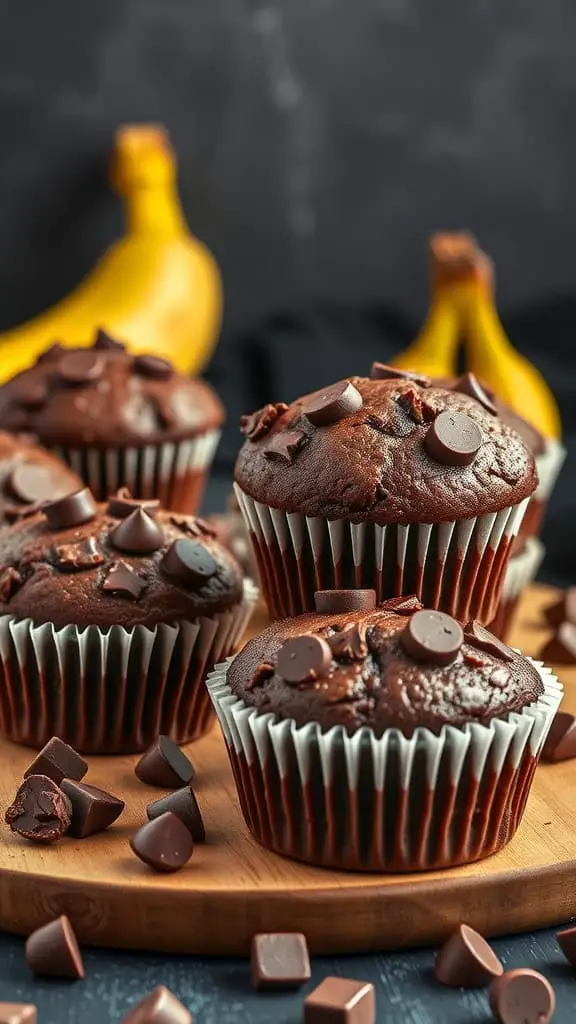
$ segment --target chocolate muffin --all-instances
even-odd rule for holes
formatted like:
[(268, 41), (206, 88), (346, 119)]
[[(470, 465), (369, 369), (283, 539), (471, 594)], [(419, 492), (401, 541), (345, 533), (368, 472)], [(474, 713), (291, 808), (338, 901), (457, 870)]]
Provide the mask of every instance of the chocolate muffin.
[(246, 440), (234, 470), (238, 498), (249, 527), (270, 615), (280, 617), (312, 609), (315, 588), (374, 587), (379, 600), (414, 592), (427, 604), (460, 617), (490, 621), (496, 608), (509, 551), (537, 482), (533, 456), (522, 439), (489, 408), (470, 395), (434, 386), (429, 378), (375, 363), (374, 379), (352, 377), (287, 405), (276, 403), (242, 420)]
[(512, 838), (521, 820), (533, 775), (563, 688), (548, 670), (512, 650), (474, 619), (463, 625), (442, 611), (423, 609), (415, 596), (393, 599), (376, 607), (374, 591), (324, 591), (316, 595), (319, 612), (277, 622), (249, 641), (236, 657), (215, 668), (207, 683), (224, 733), (245, 820), (257, 839), (275, 852), (323, 866), (374, 871), (407, 871), (441, 868), (474, 861), (497, 851)]
[(513, 625), (521, 596), (524, 590), (535, 578), (545, 555), (544, 546), (538, 538), (532, 536), (526, 537), (521, 534), (514, 541), (504, 579), (499, 606), (489, 628), (497, 636), (505, 639), (509, 635)]
[(0, 430), (0, 526), (10, 523), (34, 513), (43, 501), (63, 496), (78, 489), (82, 485), (79, 477), (68, 467), (53, 455), (36, 445), (28, 438), (24, 436), (17, 437)]
[(256, 595), (251, 583), (244, 584), (239, 566), (202, 520), (161, 510), (158, 501), (136, 501), (121, 491), (105, 504), (97, 505), (88, 487), (45, 505), (42, 511), (5, 529), (0, 536), (0, 731), (11, 740), (41, 747), (53, 734), (82, 752), (117, 753), (143, 750), (161, 733), (181, 742), (197, 738), (209, 728), (213, 716), (204, 683), (206, 672), (218, 659), (232, 652), (242, 635)]
[(76, 471), (100, 501), (120, 486), (127, 486), (133, 495), (145, 498), (158, 497), (165, 508), (192, 513), (199, 507), (206, 477), (217, 445), (224, 416), (222, 406), (207, 384), (178, 374), (169, 361), (152, 356), (130, 354), (124, 345), (99, 330), (91, 348), (65, 348), (56, 343), (44, 352), (35, 364), (0, 387), (0, 428), (31, 433)]

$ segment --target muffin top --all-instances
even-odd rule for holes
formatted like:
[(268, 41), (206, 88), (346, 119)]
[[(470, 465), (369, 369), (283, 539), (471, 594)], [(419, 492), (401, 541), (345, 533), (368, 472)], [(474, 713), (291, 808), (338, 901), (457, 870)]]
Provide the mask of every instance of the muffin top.
[(36, 435), (44, 444), (106, 447), (152, 444), (180, 440), (219, 426), (224, 418), (222, 406), (213, 391), (204, 382), (179, 375), (170, 362), (152, 355), (131, 355), (123, 345), (100, 330), (90, 348), (67, 348), (55, 343), (41, 355), (35, 365), (17, 375), (0, 388), (0, 426), (10, 431), (23, 431)]
[(16, 437), (0, 430), (0, 525), (14, 522), (19, 519), (34, 513), (42, 502), (49, 498), (57, 498), (76, 490), (82, 485), (79, 477), (68, 467), (53, 455), (32, 443), (31, 439), (24, 437)]
[(475, 396), (433, 385), (430, 378), (374, 363), (372, 379), (352, 377), (286, 405), (272, 404), (241, 420), (246, 440), (239, 454), (234, 476), (241, 489), (254, 499), (276, 508), (312, 516), (389, 524), (433, 523), (478, 516), (513, 505), (534, 492), (538, 482), (532, 453), (518, 434)]
[[(420, 726), (438, 734), (445, 725), (485, 724), (496, 718), (504, 718), (537, 700), (544, 690), (540, 675), (532, 664), (473, 620), (463, 626), (443, 612), (424, 610), (416, 597), (394, 598), (375, 608), (374, 591), (326, 591), (317, 596), (317, 606), (323, 610), (276, 622), (248, 642), (229, 667), (227, 681), (234, 694), (261, 713), (274, 713), (278, 719), (292, 719), (300, 726), (316, 721), (324, 732), (335, 726), (342, 726), (349, 735), (365, 725), (379, 736), (389, 728), (398, 728), (407, 738)], [(354, 595), (355, 610), (342, 611), (348, 604), (346, 595)]]
[(145, 625), (190, 620), (222, 611), (239, 603), (243, 593), (242, 572), (231, 554), (215, 541), (213, 532), (201, 519), (161, 510), (157, 501), (136, 501), (123, 488), (105, 504), (97, 505), (88, 487), (44, 506), (42, 511), (5, 529), (0, 535), (0, 608), (0, 613), (33, 620), (37, 624), (48, 622), (60, 628), (71, 623), (82, 628), (93, 623), (99, 627)]

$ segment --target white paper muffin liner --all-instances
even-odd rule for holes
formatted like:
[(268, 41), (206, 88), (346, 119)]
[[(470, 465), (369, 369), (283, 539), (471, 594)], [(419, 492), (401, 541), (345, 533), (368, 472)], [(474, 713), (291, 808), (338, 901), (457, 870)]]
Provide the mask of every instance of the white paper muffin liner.
[(206, 617), (148, 628), (139, 624), (129, 629), (115, 625), (106, 631), (94, 625), (81, 629), (73, 624), (59, 629), (52, 624), (34, 625), (31, 619), (19, 619), (9, 615), (0, 616), (0, 731), (7, 739), (39, 748), (55, 734), (82, 753), (133, 753), (147, 748), (159, 734), (170, 735), (178, 744), (196, 739), (210, 729), (214, 716), (205, 684), (206, 675), (217, 661), (233, 653), (241, 640), (259, 594), (251, 580), (245, 580), (243, 599), (235, 608)]
[(529, 499), (495, 513), (446, 523), (378, 526), (372, 523), (353, 524), (347, 520), (327, 520), (321, 517), (307, 517), (300, 513), (287, 513), (256, 501), (235, 485), (237, 498), (248, 527), (257, 562), (264, 595), (271, 617), (284, 618), (315, 610), (314, 591), (322, 589), (375, 589), (378, 602), (395, 596), (416, 594), (426, 607), (440, 609), (464, 621), (472, 617), (483, 623), (491, 621), (497, 609), (505, 570), (512, 542), (520, 527)]
[(258, 713), (233, 694), (226, 682), (230, 659), (214, 668), (206, 683), (223, 731), (246, 825), (261, 844), (280, 854), (320, 866), (364, 871), (397, 872), (444, 868), (477, 860), (499, 851), (512, 837), (520, 824), (538, 759), (564, 690), (555, 675), (539, 662), (533, 662), (543, 680), (544, 695), (523, 710), (485, 725), (445, 726), (438, 736), (421, 727), (408, 739), (397, 729), (387, 730), (379, 739), (365, 726), (349, 737), (340, 726), (323, 733), (316, 722), (299, 728), (293, 720), (277, 720), (275, 715)]
[(186, 440), (153, 445), (111, 448), (52, 446), (51, 451), (71, 467), (91, 489), (97, 500), (104, 501), (121, 486), (126, 486), (135, 498), (158, 498), (164, 508), (191, 514), (197, 511), (202, 498), (205, 480), (219, 442), (220, 430), (211, 430)]
[(505, 638), (511, 626), (515, 610), (522, 592), (527, 585), (534, 579), (543, 560), (545, 552), (543, 544), (535, 537), (526, 538), (524, 549), (516, 555), (512, 556), (508, 563), (504, 579), (500, 604), (493, 620), (489, 627), (491, 631), (501, 638)]
[(559, 441), (552, 439), (546, 439), (544, 452), (534, 455), (539, 482), (538, 486), (531, 498), (520, 532), (523, 537), (539, 536), (547, 505), (555, 485), (566, 456), (566, 450)]

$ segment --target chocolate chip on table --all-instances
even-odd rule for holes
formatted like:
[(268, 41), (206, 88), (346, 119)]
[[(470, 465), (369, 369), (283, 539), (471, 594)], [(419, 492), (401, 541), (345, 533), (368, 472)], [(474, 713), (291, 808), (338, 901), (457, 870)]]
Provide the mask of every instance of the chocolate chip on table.
[(337, 977), (328, 977), (304, 999), (304, 1024), (376, 1024), (376, 1005), (374, 984)]
[(50, 527), (55, 530), (65, 529), (80, 525), (94, 519), (96, 512), (96, 504), (90, 488), (86, 487), (44, 505), (42, 510)]
[(52, 497), (57, 486), (53, 473), (49, 468), (31, 463), (21, 462), (13, 468), (9, 480), (10, 490), (16, 499), (25, 504), (37, 504), (48, 500)]
[(34, 842), (47, 843), (58, 841), (67, 831), (71, 822), (71, 805), (68, 798), (54, 781), (45, 775), (29, 775), (23, 782), (19, 788), (12, 804), (6, 811), (5, 820), (12, 830), (24, 838)]
[(319, 427), (331, 424), (356, 412), (363, 404), (362, 396), (356, 387), (349, 380), (342, 380), (312, 395), (302, 403), (302, 412), (312, 424)]
[(376, 361), (372, 363), (370, 374), (370, 378), (374, 380), (381, 379), (395, 379), (408, 380), (426, 387), (432, 385), (432, 380), (429, 376), (410, 370), (405, 370)]
[(461, 924), (443, 945), (437, 956), (434, 969), (437, 980), (448, 986), (454, 987), (477, 988), (487, 986), (494, 978), (503, 974), (503, 966), (491, 947), (481, 935), (467, 925)]
[(64, 915), (35, 930), (28, 938), (26, 944), (26, 959), (31, 972), (40, 977), (55, 977), (76, 980), (84, 978), (84, 967), (81, 954), (74, 931), (68, 917)]
[(278, 651), (276, 668), (278, 673), (287, 683), (300, 683), (317, 679), (326, 675), (332, 663), (332, 651), (328, 642), (316, 634), (305, 634), (286, 639)]
[(567, 712), (558, 711), (555, 715), (543, 747), (541, 757), (542, 761), (555, 763), (576, 757), (576, 721), (575, 716)]
[(37, 1024), (37, 1010), (35, 1006), (31, 1004), (13, 1003), (0, 1002), (0, 1024)]
[(192, 1015), (174, 995), (164, 986), (158, 986), (131, 1008), (122, 1020), (122, 1024), (194, 1024)]
[(301, 451), (308, 439), (304, 433), (299, 431), (287, 431), (274, 434), (271, 436), (263, 453), (266, 458), (270, 461), (280, 462), (291, 465), (300, 451)]
[(140, 859), (154, 870), (163, 873), (175, 872), (184, 866), (193, 854), (194, 842), (188, 827), (173, 813), (169, 811), (143, 825), (131, 838), (130, 843), (131, 849)]
[(316, 611), (320, 614), (343, 614), (358, 611), (370, 611), (376, 609), (376, 591), (369, 589), (361, 589), (357, 590), (324, 590), (316, 591), (314, 595)]
[(386, 600), (379, 606), (384, 610), (389, 610), (400, 615), (411, 615), (415, 612), (424, 609), (421, 601), (414, 595), (391, 598)]
[(431, 424), (425, 436), (424, 443), (427, 452), (435, 461), (445, 465), (460, 467), (468, 466), (473, 462), (483, 443), (483, 435), (481, 430), (474, 420), (466, 414), (452, 411), (444, 411), (439, 414)]
[(495, 636), (477, 620), (469, 620), (464, 626), (464, 640), (467, 644), (494, 656), (506, 662), (512, 662), (515, 656), (513, 650), (509, 647), (501, 640)]
[(93, 350), (71, 350), (62, 355), (57, 364), (57, 370), (61, 378), (67, 383), (75, 386), (92, 383), (100, 377), (104, 368), (103, 358)]
[(564, 665), (571, 665), (576, 663), (576, 625), (566, 621), (561, 623), (553, 637), (545, 644), (540, 653), (539, 657), (546, 663), (554, 663)]
[(493, 415), (497, 415), (497, 409), (494, 403), (474, 374), (470, 372), (466, 372), (459, 377), (451, 386), (451, 390), (460, 393), (464, 394), (477, 400), (487, 411)]
[(308, 948), (305, 936), (299, 933), (264, 933), (254, 935), (251, 944), (251, 979), (253, 987), (258, 990), (298, 988), (310, 979), (311, 973)]
[(169, 811), (176, 815), (190, 831), (194, 842), (201, 843), (205, 841), (206, 835), (202, 816), (194, 793), (190, 786), (184, 786), (178, 790), (148, 804), (146, 810), (148, 820), (154, 820)]
[(122, 596), (137, 600), (140, 596), (145, 587), (145, 583), (138, 573), (125, 563), (118, 562), (113, 564), (102, 584), (102, 590)]
[(216, 560), (201, 542), (182, 538), (174, 541), (165, 553), (162, 564), (165, 571), (168, 575), (173, 577), (185, 586), (194, 587), (200, 586), (215, 575), (218, 569), (218, 564)]
[(576, 926), (572, 926), (561, 930), (556, 933), (556, 938), (567, 961), (574, 967), (576, 967)]
[(400, 636), (400, 642), (405, 651), (416, 660), (429, 662), (438, 665), (447, 665), (454, 661), (458, 654), (464, 641), (463, 631), (459, 623), (449, 615), (437, 610), (424, 609), (414, 613), (410, 618)]
[(71, 823), (67, 834), (76, 838), (84, 838), (103, 831), (116, 821), (124, 809), (125, 805), (124, 801), (105, 791), (91, 785), (85, 784), (69, 779), (64, 779), (61, 783), (61, 789), (69, 799), (71, 804)]
[(149, 554), (159, 549), (164, 544), (164, 535), (162, 529), (146, 511), (139, 507), (126, 517), (109, 533), (109, 538), (114, 547), (122, 552), (140, 554)]
[(501, 1024), (548, 1024), (554, 1012), (555, 1006), (555, 993), (550, 983), (542, 974), (527, 968), (507, 971), (492, 982), (489, 992), (490, 1007), (496, 1019)]
[(174, 741), (167, 736), (160, 735), (157, 739), (142, 756), (135, 766), (135, 773), (139, 780), (147, 784), (168, 789), (175, 789), (189, 784), (194, 776), (194, 769), (191, 762)]
[(123, 519), (127, 517), (138, 508), (142, 508), (148, 515), (154, 517), (154, 513), (159, 509), (160, 505), (159, 499), (134, 499), (126, 487), (122, 487), (113, 495), (109, 497), (107, 510), (108, 514), (114, 517)]
[(97, 350), (112, 351), (119, 351), (123, 352), (126, 350), (126, 346), (121, 342), (113, 338), (100, 328), (96, 333), (92, 348)]
[(169, 361), (152, 355), (139, 355), (134, 358), (132, 365), (133, 371), (137, 374), (153, 379), (162, 380), (166, 380), (172, 377), (174, 373), (174, 367)]
[(53, 550), (54, 563), (59, 570), (71, 572), (80, 571), (95, 568), (104, 563), (104, 556), (98, 548), (94, 538), (90, 537), (77, 543), (72, 544), (56, 545)]
[(31, 775), (37, 775), (46, 776), (58, 785), (66, 778), (79, 781), (85, 776), (88, 770), (88, 763), (71, 746), (64, 743), (59, 737), (53, 736), (36, 756), (24, 774), (25, 778)]
[(544, 617), (549, 624), (554, 627), (560, 626), (562, 622), (567, 621), (576, 624), (576, 587), (568, 587), (562, 594), (559, 600), (548, 606), (544, 611)]

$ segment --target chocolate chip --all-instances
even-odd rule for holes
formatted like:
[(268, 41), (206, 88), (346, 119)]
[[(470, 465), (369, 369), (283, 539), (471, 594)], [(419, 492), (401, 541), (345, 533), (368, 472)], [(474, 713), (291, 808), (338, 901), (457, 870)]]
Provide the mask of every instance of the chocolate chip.
[(37, 1024), (37, 1010), (35, 1006), (31, 1004), (13, 1003), (0, 1002), (0, 1024)]
[(362, 624), (356, 624), (349, 628), (340, 630), (328, 638), (327, 642), (332, 652), (333, 657), (340, 660), (348, 660), (353, 661), (362, 660), (367, 656), (368, 650), (366, 639), (366, 627)]
[(426, 375), (410, 370), (403, 370), (390, 365), (375, 361), (371, 364), (370, 379), (399, 379), (412, 381), (424, 387), (429, 387), (432, 383), (432, 379)]
[(96, 504), (90, 488), (86, 487), (44, 505), (42, 510), (46, 517), (49, 526), (55, 530), (65, 529), (80, 525), (95, 518), (96, 510)]
[(20, 573), (14, 567), (9, 566), (0, 573), (0, 601), (7, 602), (15, 594), (24, 581)]
[(16, 398), (20, 405), (29, 410), (38, 410), (44, 405), (48, 397), (48, 387), (45, 380), (32, 380), (24, 378), (16, 384), (14, 389)]
[(107, 592), (132, 599), (138, 600), (145, 587), (145, 584), (141, 577), (129, 566), (121, 561), (113, 564), (102, 585), (102, 591)]
[(315, 592), (314, 597), (316, 611), (320, 614), (327, 614), (332, 615), (349, 613), (357, 611), (370, 611), (376, 608), (376, 594), (374, 590), (367, 589), (359, 590), (321, 590)]
[(355, 386), (348, 380), (343, 380), (308, 397), (302, 404), (302, 412), (311, 423), (316, 426), (325, 426), (331, 424), (356, 412), (363, 404), (362, 396)]
[(479, 382), (475, 375), (470, 372), (466, 372), (451, 386), (451, 390), (467, 395), (478, 401), (487, 411), (493, 415), (497, 415), (497, 410), (495, 404)]
[(116, 518), (126, 519), (130, 514), (138, 509), (142, 509), (150, 516), (154, 517), (154, 513), (160, 508), (160, 501), (157, 499), (134, 499), (126, 487), (121, 487), (114, 496), (109, 497), (107, 510), (108, 514)]
[(444, 944), (437, 957), (435, 965), (435, 975), (438, 981), (448, 986), (454, 987), (477, 988), (487, 986), (494, 978), (503, 974), (503, 966), (490, 946), (482, 936), (467, 925), (461, 924)]
[(92, 350), (71, 350), (62, 355), (58, 362), (57, 369), (60, 376), (66, 383), (75, 386), (83, 385), (91, 383), (99, 378), (104, 370), (103, 358)]
[(268, 460), (273, 461), (282, 462), (289, 465), (293, 463), (296, 456), (302, 449), (306, 443), (308, 439), (304, 433), (296, 431), (288, 431), (272, 435), (263, 453)]
[(215, 538), (218, 532), (205, 520), (199, 517), (187, 516), (188, 517), (176, 516), (171, 516), (170, 519), (171, 524), (183, 532), (188, 534), (193, 537), (202, 537)]
[(414, 422), (420, 425), (434, 421), (438, 414), (438, 409), (436, 404), (431, 401), (419, 390), (414, 387), (409, 387), (398, 396), (397, 401), (399, 405), (410, 417)]
[(12, 804), (6, 811), (5, 820), (12, 830), (28, 840), (47, 843), (59, 840), (68, 829), (71, 819), (71, 806), (69, 800), (56, 784), (47, 775), (29, 775), (20, 786)]
[(574, 967), (576, 967), (576, 926), (572, 926), (556, 933), (556, 938), (567, 961)]
[(137, 374), (148, 378), (160, 380), (166, 380), (172, 377), (174, 372), (174, 366), (168, 361), (158, 357), (150, 355), (141, 355), (135, 357), (132, 364), (133, 372)]
[(270, 431), (272, 427), (280, 417), (287, 411), (288, 407), (285, 403), (268, 403), (267, 405), (251, 414), (242, 416), (240, 426), (241, 431), (250, 441), (256, 441)]
[(277, 672), (286, 681), (290, 683), (298, 683), (313, 680), (325, 676), (331, 666), (332, 658), (332, 652), (328, 643), (320, 637), (314, 634), (307, 634), (286, 639), (277, 654)]
[(61, 788), (71, 802), (72, 818), (68, 834), (76, 838), (84, 838), (103, 831), (116, 821), (124, 809), (125, 805), (121, 799), (97, 787), (68, 779), (64, 779), (61, 783)]
[(253, 935), (251, 945), (251, 978), (253, 987), (258, 990), (283, 989), (299, 988), (311, 978), (311, 970), (307, 944), (305, 936), (299, 933), (265, 933)]
[(41, 353), (36, 360), (36, 365), (55, 359), (66, 352), (68, 350), (59, 342), (55, 342)]
[(174, 577), (182, 584), (189, 587), (200, 587), (218, 571), (218, 563), (208, 550), (200, 542), (186, 539), (178, 539), (172, 543), (166, 552), (163, 559), (163, 568), (168, 575)]
[(102, 329), (98, 329), (96, 333), (92, 348), (97, 350), (126, 352), (126, 346), (118, 340), (114, 339)]
[(149, 820), (154, 820), (169, 811), (175, 814), (189, 830), (195, 842), (204, 842), (206, 837), (202, 816), (194, 793), (189, 785), (183, 787), (168, 795), (152, 802), (147, 806), (146, 811)]
[(50, 739), (36, 756), (24, 774), (25, 778), (31, 775), (39, 775), (46, 776), (59, 786), (65, 777), (79, 782), (88, 772), (88, 764), (71, 746), (65, 743), (59, 738), (55, 736)]
[(27, 504), (36, 504), (50, 499), (53, 495), (57, 486), (53, 473), (45, 467), (31, 463), (22, 462), (13, 468), (9, 478), (9, 485), (12, 493), (17, 500)]
[(122, 1024), (193, 1024), (192, 1015), (166, 987), (161, 985), (156, 988), (131, 1008), (122, 1020)]
[(424, 609), (421, 601), (414, 595), (402, 596), (388, 599), (382, 603), (380, 607), (384, 610), (389, 610), (401, 615), (411, 615), (415, 612)]
[(410, 618), (405, 628), (400, 635), (400, 642), (405, 651), (416, 660), (429, 662), (438, 665), (446, 665), (454, 661), (458, 654), (464, 641), (463, 631), (459, 623), (448, 614), (435, 610), (424, 609), (414, 613)]
[(135, 774), (143, 783), (168, 789), (175, 789), (190, 783), (194, 776), (194, 769), (190, 761), (174, 741), (167, 736), (161, 735), (142, 756), (135, 766)]
[(304, 1000), (304, 1024), (375, 1024), (376, 1016), (375, 987), (371, 983), (335, 977), (327, 977)]
[(438, 415), (428, 429), (424, 442), (427, 452), (435, 461), (447, 465), (463, 467), (471, 464), (474, 460), (483, 443), (483, 435), (481, 429), (470, 417), (463, 413), (448, 411), (444, 411)]
[(261, 662), (255, 669), (247, 684), (247, 688), (251, 689), (262, 684), (274, 675), (275, 671), (274, 666), (269, 662)]
[(191, 833), (184, 823), (173, 812), (166, 812), (159, 817), (145, 824), (131, 838), (130, 845), (134, 853), (145, 863), (158, 872), (171, 872), (176, 871), (183, 867), (192, 856), (194, 845)]
[(564, 620), (576, 625), (576, 587), (570, 587), (564, 591), (560, 599), (549, 606), (544, 611), (544, 616), (546, 620), (552, 627), (558, 627)]
[(541, 974), (527, 967), (506, 972), (492, 982), (489, 992), (490, 1007), (496, 1019), (501, 1024), (548, 1024), (555, 1010), (555, 993), (549, 981)]
[(492, 655), (508, 663), (514, 661), (515, 656), (513, 651), (502, 641), (496, 637), (479, 622), (476, 620), (469, 620), (464, 627), (464, 639), (465, 643)]
[(58, 569), (71, 572), (91, 569), (103, 564), (105, 559), (102, 553), (98, 548), (95, 539), (91, 537), (74, 544), (56, 545), (53, 550), (53, 560)]
[(576, 757), (576, 721), (575, 716), (567, 712), (560, 711), (556, 713), (544, 744), (541, 756), (543, 761), (556, 763)]
[(546, 663), (553, 663), (563, 665), (571, 665), (576, 663), (576, 626), (570, 622), (563, 622), (558, 628), (556, 634), (545, 644), (540, 653), (539, 657)]
[(110, 540), (116, 549), (124, 552), (140, 554), (149, 554), (161, 548), (164, 542), (164, 534), (159, 525), (141, 508), (137, 508), (124, 519), (109, 533)]
[(76, 980), (84, 978), (84, 967), (81, 954), (74, 931), (68, 917), (64, 915), (35, 930), (28, 938), (26, 944), (26, 961), (33, 974), (40, 977), (55, 977)]

